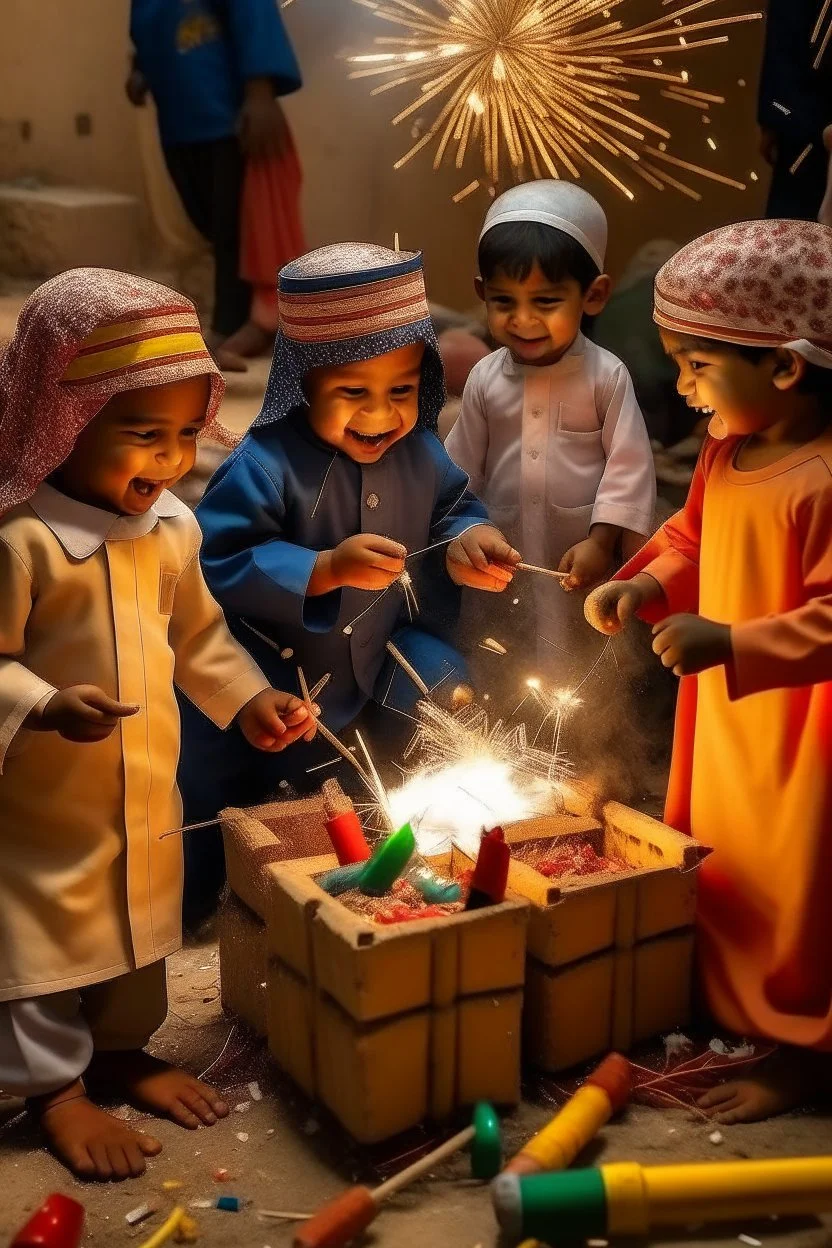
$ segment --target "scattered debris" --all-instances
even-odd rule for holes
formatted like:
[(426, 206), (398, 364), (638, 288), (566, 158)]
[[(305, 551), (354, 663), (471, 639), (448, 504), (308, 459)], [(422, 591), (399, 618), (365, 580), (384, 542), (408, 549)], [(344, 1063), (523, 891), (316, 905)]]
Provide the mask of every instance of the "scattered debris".
[(222, 1167), (214, 1170), (212, 1177), (214, 1181), (219, 1183), (226, 1182), (231, 1178), (231, 1172), (226, 1168)]
[(732, 1047), (719, 1038), (714, 1038), (709, 1044), (709, 1049), (716, 1054), (727, 1058), (732, 1061), (741, 1061), (750, 1059), (756, 1054), (755, 1046), (746, 1043), (735, 1047)]
[(681, 1033), (673, 1033), (664, 1037), (665, 1056), (669, 1060), (676, 1060), (684, 1058), (691, 1054), (694, 1048), (694, 1043), (690, 1038)]
[(237, 1132), (236, 1135), (237, 1140), (243, 1143), (247, 1142), (249, 1139), (249, 1134), (245, 1132)]
[(263, 1218), (284, 1221), (304, 1221), (311, 1220), (313, 1214), (286, 1211), (259, 1209), (257, 1212), (258, 1216)]
[(149, 1203), (145, 1202), (128, 1212), (125, 1216), (125, 1221), (131, 1226), (137, 1225), (151, 1216), (157, 1211), (157, 1207)]
[(720, 1131), (716, 1130), (709, 1134), (709, 1141), (714, 1145), (721, 1145), (724, 1141), (724, 1136)]
[(480, 648), (499, 655), (504, 655), (507, 653), (507, 649), (493, 638), (487, 637), (480, 643)]
[(292, 658), (294, 654), (294, 652), (292, 648), (287, 647), (280, 651), (280, 657), (285, 660), (288, 660)]
[(167, 1192), (177, 1190), (183, 1188), (183, 1181), (176, 1179), (169, 1179), (162, 1182), (162, 1189)]
[(746, 1234), (739, 1234), (738, 1239), (740, 1242), (748, 1246), (748, 1248), (763, 1248), (763, 1243), (758, 1239)]
[(211, 1200), (202, 1198), (198, 1198), (189, 1202), (189, 1207), (196, 1209), (209, 1209), (214, 1207), (215, 1202)]
[(269, 1138), (275, 1135), (275, 1128), (271, 1128), (266, 1131), (266, 1137)]
[(250, 1107), (251, 1103), (250, 1101), (245, 1101), (237, 1104), (234, 1108), (236, 1113), (243, 1113), (247, 1112)]
[(245, 1205), (245, 1200), (235, 1196), (225, 1195), (220, 1197), (216, 1200), (215, 1207), (219, 1210), (233, 1212), (239, 1212)]
[(262, 1101), (263, 1097), (259, 1084), (255, 1081), (248, 1084), (248, 1089), (251, 1099), (256, 1102)]

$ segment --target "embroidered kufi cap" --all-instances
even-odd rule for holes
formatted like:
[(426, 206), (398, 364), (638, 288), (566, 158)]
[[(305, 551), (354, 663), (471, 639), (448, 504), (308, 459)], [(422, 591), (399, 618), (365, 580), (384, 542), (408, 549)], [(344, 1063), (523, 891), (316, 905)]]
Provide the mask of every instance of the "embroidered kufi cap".
[(280, 272), (278, 280), (279, 327), (266, 395), (254, 428), (273, 422), (306, 403), (302, 382), (310, 370), (364, 361), (421, 341), (425, 346), (419, 397), (419, 424), (434, 432), (445, 400), (444, 373), (426, 299), (421, 254), (395, 251), (373, 244), (344, 243), (323, 247), (292, 262)]
[(37, 288), (22, 308), (14, 335), (0, 359), (0, 515), (32, 496), (40, 484), (67, 459), (80, 433), (114, 394), (204, 375), (210, 378), (210, 394), (205, 431), (217, 436), (219, 428), (216, 417), (225, 386), (203, 340), (196, 311), (189, 299), (161, 285), (136, 276), (103, 269), (87, 268), (66, 271)]
[(579, 243), (603, 273), (604, 268), (608, 229), (606, 217), (599, 203), (586, 191), (570, 182), (561, 180), (537, 180), (513, 187), (496, 199), (487, 213), (479, 241), (492, 229), (507, 222), (538, 222), (562, 231)]
[(820, 367), (832, 368), (832, 230), (816, 222), (783, 220), (746, 221), (711, 231), (684, 247), (662, 267), (656, 277), (654, 321), (672, 331), (740, 345), (789, 348)]

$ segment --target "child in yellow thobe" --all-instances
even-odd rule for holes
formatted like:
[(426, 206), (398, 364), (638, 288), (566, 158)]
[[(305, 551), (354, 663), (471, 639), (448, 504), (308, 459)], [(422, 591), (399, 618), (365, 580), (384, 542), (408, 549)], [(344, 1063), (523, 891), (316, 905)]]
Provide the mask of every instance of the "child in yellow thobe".
[(91, 1071), (142, 1104), (192, 1126), (214, 1121), (228, 1110), (206, 1085), (138, 1053), (166, 1014), (164, 958), (181, 944), (182, 838), (164, 835), (182, 825), (175, 779), (179, 748), (179, 721), (174, 684), (222, 729), (235, 720), (252, 744), (278, 749), (311, 726), (299, 700), (276, 692), (230, 635), (200, 573), (198, 522), (168, 490), (193, 466), (197, 432), (214, 421), (223, 385), (201, 339), (196, 313), (186, 299), (150, 282), (101, 270), (77, 270), (48, 282), (30, 297), (0, 371), (0, 1089), (27, 1097), (57, 1154), (82, 1176), (121, 1177), (139, 1173), (160, 1144), (106, 1115), (87, 1100), (82, 1078), (97, 1051)]
[(815, 1096), (832, 1071), (832, 481), (832, 230), (815, 223), (766, 221), (727, 227), (690, 244), (662, 269), (656, 280), (656, 316), (666, 350), (680, 367), (679, 389), (690, 405), (712, 414), (711, 429), (685, 506), (621, 572), (618, 581), (600, 588), (587, 602), (587, 616), (602, 632), (616, 632), (634, 612), (656, 622), (654, 648), (666, 665), (682, 676), (666, 820), (714, 849), (701, 869), (698, 919), (701, 975), (707, 1000), (716, 1019), (739, 1034), (777, 1041), (788, 1048), (753, 1079), (728, 1083), (699, 1102), (727, 1122), (749, 1121)]

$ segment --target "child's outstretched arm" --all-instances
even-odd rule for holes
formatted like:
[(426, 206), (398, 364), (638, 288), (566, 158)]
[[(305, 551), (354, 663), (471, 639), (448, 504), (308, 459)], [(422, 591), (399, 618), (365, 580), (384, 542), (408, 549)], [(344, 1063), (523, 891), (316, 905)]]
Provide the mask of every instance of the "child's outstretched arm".
[(464, 387), (460, 413), (445, 442), (445, 449), (455, 464), (468, 475), (470, 491), (477, 494), (481, 492), (485, 483), (485, 471), (489, 440), (489, 435), (485, 401), (480, 382), (481, 370), (475, 366)]
[(433, 543), (449, 542), (446, 558), (446, 566), (449, 576), (457, 584), (500, 593), (511, 582), (515, 566), (522, 556), (508, 544), (502, 533), (489, 523), (486, 506), (470, 491), (468, 474), (453, 461), (437, 439), (432, 438), (430, 448), (435, 458), (441, 484), (434, 505), (430, 534)]
[(569, 590), (589, 588), (612, 568), (617, 543), (623, 531), (630, 531), (647, 536), (651, 531), (655, 507), (656, 487), (653, 457), (643, 416), (637, 402), (631, 378), (625, 366), (620, 363), (596, 400), (602, 417), (601, 439), (606, 462), (596, 495), (589, 536), (564, 554), (557, 570), (570, 574), (563, 587)]
[(173, 594), (169, 638), (175, 657), (174, 682), (206, 716), (223, 729), (236, 719), (242, 732), (253, 746), (273, 752), (284, 749), (302, 735), (309, 740), (315, 735), (316, 723), (300, 699), (269, 687), (269, 683), (245, 651), (230, 634), (221, 609), (209, 592), (199, 565), (199, 528), (193, 519), (194, 537), (193, 555), (177, 581)]
[(268, 472), (259, 459), (242, 448), (223, 464), (213, 478), (196, 512), (203, 534), (201, 566), (210, 591), (226, 612), (271, 622), (276, 625), (291, 625), (312, 632), (327, 632), (336, 625), (341, 605), (341, 588), (335, 584), (316, 584), (313, 578), (321, 553), (285, 539), (286, 507), (284, 501), (285, 482), (277, 460)]
[(138, 707), (125, 705), (111, 698), (97, 686), (79, 685), (60, 690), (35, 674), (24, 664), (26, 631), (34, 599), (33, 577), (23, 555), (5, 541), (0, 540), (0, 774), (9, 747), (21, 728), (37, 731), (55, 731), (72, 741), (91, 742), (102, 740), (112, 732), (119, 719), (136, 713)]
[(792, 610), (734, 624), (731, 628), (732, 659), (726, 668), (729, 696), (735, 699), (766, 690), (801, 686), (832, 681), (832, 531), (832, 487), (806, 497), (797, 519), (796, 566), (789, 571), (800, 581), (805, 597), (804, 604)]
[(719, 444), (708, 439), (703, 449), (684, 508), (669, 520), (612, 581), (599, 587), (588, 596), (585, 605), (585, 618), (598, 631), (611, 635), (621, 630), (635, 614), (655, 625), (653, 648), (665, 664), (681, 676), (727, 661), (726, 640), (731, 641), (727, 628), (695, 614), (699, 598), (699, 552), (705, 484)]

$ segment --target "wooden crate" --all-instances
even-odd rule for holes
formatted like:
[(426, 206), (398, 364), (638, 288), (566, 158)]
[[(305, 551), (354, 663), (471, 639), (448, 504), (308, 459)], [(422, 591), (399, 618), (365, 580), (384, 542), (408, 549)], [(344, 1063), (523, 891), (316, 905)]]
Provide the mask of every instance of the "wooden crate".
[[(494, 908), (385, 927), (353, 913), (318, 887), (313, 877), (338, 864), (333, 854), (291, 859), (292, 845), (325, 831), (321, 809), (291, 804), (296, 835), (288, 835), (280, 820), (281, 805), (246, 812), (224, 811), (223, 824), (232, 896), (230, 914), (237, 931), (244, 915), (253, 951), (261, 947), (265, 958), (265, 1027), (272, 1056), (306, 1093), (322, 1101), (359, 1142), (374, 1144), (429, 1119), (445, 1119), (456, 1109), (485, 1098), (499, 1105), (516, 1105), (520, 1096), (521, 1024), (528, 902), (515, 897)], [(250, 1022), (256, 1015), (243, 988), (223, 986), (223, 1003), (243, 1002)], [(221, 962), (221, 982), (241, 974), (239, 946), (227, 943), (235, 960), (228, 968)], [(447, 876), (462, 864), (447, 855), (430, 863)], [(244, 971), (251, 993), (255, 970)]]
[(579, 836), (590, 841), (597, 852), (626, 861), (633, 874), (589, 876), (564, 889), (514, 857), (509, 872), (509, 891), (532, 902), (527, 945), (528, 956), (524, 1022), (524, 1049), (529, 1062), (548, 1071), (559, 1071), (615, 1048), (624, 1051), (655, 1034), (685, 1026), (690, 1021), (697, 869), (708, 850), (650, 817), (612, 801), (603, 806), (597, 819), (586, 811), (524, 822), (506, 828), (506, 840), (517, 846), (558, 837)]

